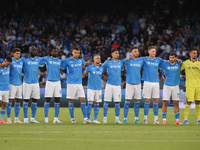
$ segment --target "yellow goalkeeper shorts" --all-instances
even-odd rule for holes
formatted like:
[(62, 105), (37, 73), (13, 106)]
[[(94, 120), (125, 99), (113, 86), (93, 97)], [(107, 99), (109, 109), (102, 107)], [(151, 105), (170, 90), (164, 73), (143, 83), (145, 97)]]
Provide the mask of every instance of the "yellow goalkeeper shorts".
[(196, 100), (200, 101), (200, 87), (186, 87), (186, 99), (188, 102), (192, 102), (192, 101)]

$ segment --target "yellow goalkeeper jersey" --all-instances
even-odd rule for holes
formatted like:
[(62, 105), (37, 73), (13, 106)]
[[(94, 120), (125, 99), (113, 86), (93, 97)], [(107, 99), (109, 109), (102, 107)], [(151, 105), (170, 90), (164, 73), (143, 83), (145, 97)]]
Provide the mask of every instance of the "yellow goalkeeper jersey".
[(193, 62), (190, 60), (186, 60), (186, 61), (182, 63), (181, 70), (181, 71), (185, 70), (186, 78), (186, 87), (200, 87), (200, 62), (198, 61)]

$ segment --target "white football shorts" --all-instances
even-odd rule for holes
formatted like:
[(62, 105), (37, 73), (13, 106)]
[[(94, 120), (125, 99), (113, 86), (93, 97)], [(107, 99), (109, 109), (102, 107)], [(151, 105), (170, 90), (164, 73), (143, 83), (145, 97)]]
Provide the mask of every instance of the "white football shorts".
[(23, 86), (23, 99), (28, 99), (32, 98), (36, 99), (40, 99), (40, 90), (39, 83), (30, 83), (32, 84), (26, 83), (24, 81)]
[(105, 90), (104, 101), (111, 102), (112, 100), (112, 96), (114, 101), (115, 102), (121, 102), (121, 85), (114, 85), (106, 84)]
[(87, 89), (87, 100), (89, 101), (91, 101), (94, 102), (92, 101), (97, 102), (102, 102), (102, 90), (99, 90)]
[(78, 99), (80, 97), (84, 97), (85, 99), (85, 94), (82, 84), (67, 84), (67, 93), (66, 98), (71, 99)]
[(49, 97), (47, 98), (54, 97), (62, 97), (61, 82), (59, 81), (54, 81), (56, 82), (50, 81), (47, 80), (45, 90), (45, 97)]
[(15, 85), (9, 84), (9, 98), (12, 99), (16, 99), (14, 98), (21, 99), (22, 99), (22, 85)]
[(143, 98), (152, 98), (150, 97), (155, 98), (159, 98), (160, 96), (159, 91), (160, 93), (159, 84), (158, 82), (150, 82), (144, 81), (143, 90)]
[(170, 86), (164, 85), (163, 90), (163, 100), (165, 100), (169, 101), (171, 96), (172, 96), (172, 100), (176, 100), (176, 101), (180, 100), (180, 94), (179, 85), (174, 86)]
[(141, 99), (141, 84), (132, 84), (126, 83), (126, 86), (125, 99), (130, 99), (130, 101), (133, 97), (134, 95), (134, 99)]
[(8, 103), (9, 93), (9, 91), (0, 91), (0, 101), (2, 101), (6, 103)]

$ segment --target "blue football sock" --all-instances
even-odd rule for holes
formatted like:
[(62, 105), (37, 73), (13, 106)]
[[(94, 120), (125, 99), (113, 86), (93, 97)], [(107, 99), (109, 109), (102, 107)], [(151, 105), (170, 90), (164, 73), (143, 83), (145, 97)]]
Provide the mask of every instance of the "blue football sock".
[(115, 105), (115, 116), (118, 117), (119, 117), (120, 111), (120, 102), (116, 102)]
[(92, 108), (93, 102), (88, 102), (87, 111), (87, 118), (90, 119), (90, 116)]
[(84, 118), (87, 118), (87, 111), (86, 106), (86, 102), (82, 102), (81, 104), (81, 108), (83, 115)]
[(179, 119), (179, 112), (176, 112), (175, 115), (175, 119)]
[(31, 118), (35, 118), (37, 107), (37, 102), (32, 102), (31, 105)]
[(74, 103), (70, 103), (69, 101), (69, 112), (72, 120), (73, 118), (74, 120)]
[(49, 108), (50, 102), (45, 102), (44, 105), (44, 113), (46, 119), (48, 116)]
[(158, 116), (158, 103), (153, 103), (153, 108), (154, 116)]
[(167, 112), (162, 112), (162, 115), (163, 119), (166, 119)]
[(149, 111), (149, 107), (150, 103), (145, 102), (144, 107), (144, 116), (148, 116)]
[(25, 102), (24, 100), (23, 105), (24, 118), (28, 118), (28, 102)]
[(108, 108), (109, 102), (104, 102), (103, 109), (103, 113), (104, 117), (107, 117)]
[(124, 108), (124, 118), (127, 118), (129, 109), (130, 101), (125, 101)]
[(10, 118), (11, 114), (11, 109), (12, 103), (8, 102), (6, 106), (7, 112), (7, 118)]
[(55, 112), (54, 117), (58, 118), (60, 106), (60, 103), (56, 103), (55, 101), (54, 106)]
[(99, 104), (94, 104), (94, 120), (97, 120), (97, 118), (99, 111)]
[(19, 117), (20, 107), (20, 103), (19, 102), (15, 102), (14, 109), (15, 114), (15, 118), (18, 118)]
[(1, 119), (4, 119), (5, 114), (6, 110), (7, 109), (1, 109)]
[(140, 102), (141, 101), (134, 101), (134, 107), (135, 117), (138, 117), (139, 116)]

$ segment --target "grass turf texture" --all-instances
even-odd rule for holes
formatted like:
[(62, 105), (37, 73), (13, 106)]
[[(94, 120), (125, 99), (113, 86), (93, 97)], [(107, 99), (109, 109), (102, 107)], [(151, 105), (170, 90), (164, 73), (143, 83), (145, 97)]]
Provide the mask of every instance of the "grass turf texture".
[[(150, 108), (147, 125), (134, 125), (134, 113), (133, 108), (129, 108), (128, 124), (115, 124), (115, 117), (114, 108), (109, 108), (108, 113), (108, 124), (102, 124), (103, 117), (103, 110), (101, 107), (99, 113), (98, 120), (101, 124), (83, 124), (83, 118), (81, 108), (75, 108), (75, 117), (78, 124), (71, 124), (71, 122), (68, 108), (61, 108), (60, 111), (59, 120), (63, 121), (63, 124), (53, 124), (54, 108), (50, 108), (49, 113), (49, 124), (44, 124), (44, 108), (38, 108), (36, 118), (41, 124), (7, 124), (9, 125), (0, 124), (0, 145), (1, 149), (11, 149), (15, 150), (30, 149), (28, 150), (37, 149), (96, 149), (94, 150), (103, 149), (134, 149), (141, 150), (145, 149), (149, 150), (154, 149), (170, 150), (175, 149), (185, 150), (192, 149), (192, 150), (199, 149), (200, 145), (200, 125), (196, 125), (196, 118), (194, 109), (190, 110), (189, 125), (178, 126), (174, 124), (175, 120), (173, 109), (168, 109), (167, 118), (167, 125), (153, 125), (153, 110)], [(143, 109), (140, 109), (139, 121), (143, 122)], [(21, 107), (19, 120), (23, 121), (23, 110)], [(180, 121), (183, 122), (183, 110), (180, 110)], [(162, 113), (160, 108), (159, 111), (159, 119), (162, 123)], [(121, 107), (120, 120), (123, 121), (123, 109)], [(14, 109), (12, 106), (12, 120), (14, 123)], [(31, 115), (29, 107), (29, 117)], [(91, 117), (93, 120), (93, 111)]]

